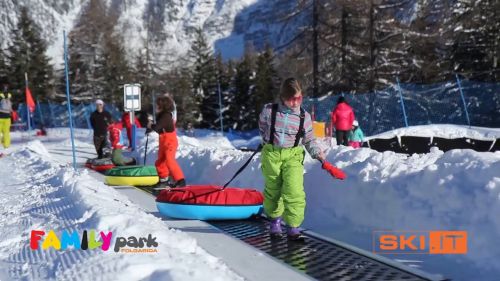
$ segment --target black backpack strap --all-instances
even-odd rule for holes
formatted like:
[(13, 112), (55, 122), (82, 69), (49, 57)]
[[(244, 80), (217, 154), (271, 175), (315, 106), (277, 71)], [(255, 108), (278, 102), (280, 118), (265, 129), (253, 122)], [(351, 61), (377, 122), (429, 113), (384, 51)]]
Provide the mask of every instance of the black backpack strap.
[(300, 120), (299, 129), (296, 136), (295, 140), (294, 147), (298, 146), (301, 138), (305, 136), (304, 123), (305, 115), (305, 111), (301, 106), (300, 111)]
[(278, 109), (278, 104), (276, 103), (272, 105), (271, 118), (271, 123), (270, 134), (268, 143), (272, 145), (274, 141), (275, 129), (276, 118)]

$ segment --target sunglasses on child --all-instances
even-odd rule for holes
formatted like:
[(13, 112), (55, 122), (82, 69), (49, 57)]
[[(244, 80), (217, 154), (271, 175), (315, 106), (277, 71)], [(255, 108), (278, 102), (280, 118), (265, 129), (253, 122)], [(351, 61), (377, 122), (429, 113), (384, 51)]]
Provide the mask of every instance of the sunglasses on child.
[(296, 97), (287, 98), (286, 101), (291, 102), (302, 102), (303, 98), (303, 97), (301, 94), (300, 96)]

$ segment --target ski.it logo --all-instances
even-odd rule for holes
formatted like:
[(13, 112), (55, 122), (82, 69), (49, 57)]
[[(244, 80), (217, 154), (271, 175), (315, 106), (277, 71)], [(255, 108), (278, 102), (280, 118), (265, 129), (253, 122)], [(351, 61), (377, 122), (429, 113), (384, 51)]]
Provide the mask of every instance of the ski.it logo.
[(467, 231), (373, 231), (373, 252), (380, 254), (467, 254)]
[[(111, 245), (113, 234), (111, 231), (107, 232), (100, 231), (99, 233), (94, 230), (86, 231), (88, 230), (83, 231), (82, 236), (76, 231), (70, 232), (63, 230), (60, 239), (52, 229), (45, 236), (46, 232), (41, 230), (32, 230), (30, 238), (30, 248), (33, 250), (38, 250), (41, 242), (41, 249), (46, 250), (53, 248), (56, 250), (67, 250), (70, 246), (74, 249), (89, 250), (100, 249), (103, 251), (108, 251)], [(139, 237), (131, 236), (127, 238), (123, 237), (116, 237), (113, 250), (114, 252), (131, 253), (156, 253), (158, 245), (155, 238), (150, 234), (146, 237)]]

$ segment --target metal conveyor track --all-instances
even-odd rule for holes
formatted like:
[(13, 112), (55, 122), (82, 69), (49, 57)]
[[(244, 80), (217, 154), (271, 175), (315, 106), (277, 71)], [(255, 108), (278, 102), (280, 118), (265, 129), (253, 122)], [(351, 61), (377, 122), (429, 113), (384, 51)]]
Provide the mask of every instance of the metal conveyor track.
[[(405, 281), (438, 280), (443, 280), (419, 271), (407, 269), (396, 263), (371, 254), (367, 254), (348, 245), (344, 245), (305, 231), (305, 242), (288, 241), (286, 237), (279, 239), (271, 238), (269, 234), (269, 221), (261, 216), (247, 220), (227, 221), (208, 221), (208, 223), (226, 233), (268, 254), (311, 277), (319, 280), (332, 281), (377, 281), (382, 280), (386, 281), (401, 280)], [(141, 187), (140, 189), (151, 194), (154, 190), (150, 187)]]
[(286, 235), (282, 239), (271, 238), (268, 233), (269, 223), (266, 219), (260, 218), (256, 218), (251, 220), (237, 221), (210, 221), (209, 223), (232, 236), (239, 239), (268, 254), (282, 261), (292, 267), (318, 280), (354, 280), (358, 281), (391, 280), (406, 280), (410, 281), (425, 280), (433, 280), (391, 265), (370, 257), (361, 254), (336, 244), (332, 242), (321, 239), (305, 233), (305, 243), (290, 241), (286, 240)]

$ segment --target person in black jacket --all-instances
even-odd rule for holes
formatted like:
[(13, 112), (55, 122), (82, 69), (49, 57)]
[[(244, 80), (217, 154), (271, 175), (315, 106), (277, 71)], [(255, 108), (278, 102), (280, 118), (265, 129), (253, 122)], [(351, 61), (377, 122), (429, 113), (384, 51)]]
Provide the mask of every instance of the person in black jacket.
[(112, 122), (112, 117), (109, 112), (104, 110), (104, 102), (99, 99), (95, 101), (96, 106), (96, 110), (92, 114), (90, 118), (91, 125), (94, 131), (93, 139), (95, 148), (99, 159), (104, 158), (103, 148), (105, 148), (107, 141), (107, 131), (108, 127)]

